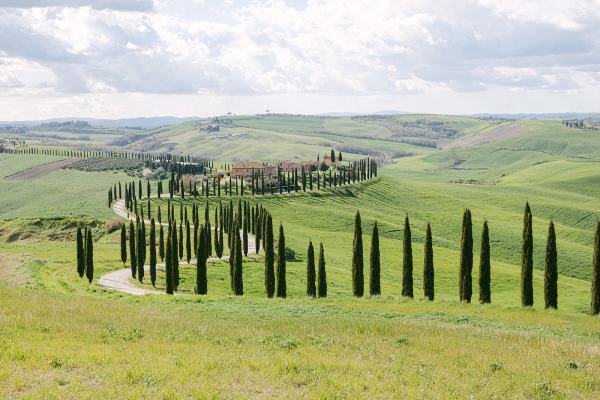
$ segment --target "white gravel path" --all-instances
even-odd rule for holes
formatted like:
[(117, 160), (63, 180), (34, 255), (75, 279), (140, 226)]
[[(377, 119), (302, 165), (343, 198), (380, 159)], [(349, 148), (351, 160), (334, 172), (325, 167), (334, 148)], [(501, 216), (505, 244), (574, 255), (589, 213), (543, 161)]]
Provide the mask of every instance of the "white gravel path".
[[(155, 290), (150, 290), (139, 287), (133, 281), (130, 268), (124, 268), (106, 274), (99, 278), (97, 282), (101, 286), (107, 289), (118, 291), (129, 294), (136, 295), (164, 294), (163, 292)], [(113, 203), (112, 209), (117, 215), (125, 219), (135, 221), (135, 215), (129, 214), (125, 207), (124, 200), (120, 199)], [(255, 254), (255, 237), (249, 234), (248, 237), (248, 254)], [(144, 268), (146, 272), (146, 276), (149, 280), (149, 267), (147, 264)], [(209, 258), (207, 262), (215, 262), (219, 260), (218, 258)], [(157, 269), (164, 269), (164, 264), (157, 264)], [(221, 260), (227, 261), (229, 257), (224, 255)], [(195, 265), (195, 259), (191, 259), (190, 264)], [(244, 232), (240, 230), (240, 238)], [(150, 221), (145, 220), (146, 224), (150, 224)], [(184, 262), (180, 262), (180, 264), (188, 264)], [(164, 223), (161, 225), (168, 225)]]

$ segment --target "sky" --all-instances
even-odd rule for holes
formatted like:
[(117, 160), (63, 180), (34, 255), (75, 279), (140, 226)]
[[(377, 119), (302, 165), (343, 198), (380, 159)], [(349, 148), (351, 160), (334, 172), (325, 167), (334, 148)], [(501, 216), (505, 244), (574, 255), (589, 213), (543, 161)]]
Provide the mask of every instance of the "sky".
[(0, 0), (0, 120), (26, 120), (62, 117), (112, 118), (150, 116), (211, 116), (223, 114), (276, 113), (376, 112), (385, 110), (453, 114), (494, 113), (600, 112), (600, 0), (267, 0)]

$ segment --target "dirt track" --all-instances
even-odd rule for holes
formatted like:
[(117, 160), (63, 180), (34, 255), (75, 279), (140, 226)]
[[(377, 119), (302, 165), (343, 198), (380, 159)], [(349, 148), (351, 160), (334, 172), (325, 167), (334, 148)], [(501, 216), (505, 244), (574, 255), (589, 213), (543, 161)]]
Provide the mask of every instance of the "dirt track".
[[(104, 275), (98, 279), (98, 284), (104, 288), (135, 295), (163, 294), (163, 292), (141, 288), (132, 282), (130, 268), (126, 268), (117, 270)], [(124, 200), (120, 199), (114, 203), (112, 208), (115, 213), (123, 218), (134, 221), (136, 217), (132, 215), (125, 209)], [(248, 254), (255, 254), (255, 237), (249, 234), (248, 237)], [(219, 261), (219, 259), (214, 257), (207, 260), (210, 263)], [(164, 264), (157, 264), (157, 269), (164, 269)], [(230, 258), (225, 254), (221, 260), (227, 261)], [(144, 268), (149, 274), (149, 266), (145, 264)], [(195, 265), (196, 259), (191, 259), (190, 264)], [(150, 221), (145, 220), (146, 224), (150, 225)], [(181, 264), (186, 264), (186, 261), (180, 261)], [(240, 229), (240, 237), (243, 231)], [(168, 225), (164, 223), (161, 225)]]
[(73, 163), (79, 159), (75, 158), (71, 158), (48, 163), (37, 166), (14, 174), (7, 177), (5, 179), (14, 180), (20, 180), (22, 181), (31, 180), (47, 174), (60, 169), (64, 167)]
[(478, 146), (492, 142), (502, 140), (518, 137), (527, 132), (530, 129), (524, 126), (512, 125), (501, 126), (489, 132), (472, 136), (466, 136), (450, 142), (442, 144), (441, 149), (446, 150), (457, 148), (464, 148)]

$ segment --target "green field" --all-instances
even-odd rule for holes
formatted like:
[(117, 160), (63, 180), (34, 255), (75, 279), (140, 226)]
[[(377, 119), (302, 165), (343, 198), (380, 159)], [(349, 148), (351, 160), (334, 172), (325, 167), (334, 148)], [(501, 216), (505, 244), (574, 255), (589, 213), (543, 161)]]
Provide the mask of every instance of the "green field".
[[(119, 232), (105, 234), (103, 224), (116, 217), (105, 201), (108, 186), (133, 179), (121, 171), (91, 172), (61, 169), (21, 182), (6, 177), (62, 158), (45, 156), (0, 155), (0, 339), (1, 375), (0, 398), (481, 398), (587, 399), (600, 397), (600, 319), (589, 316), (592, 239), (600, 211), (600, 134), (567, 128), (558, 121), (497, 122), (457, 117), (421, 115), (374, 118), (277, 116), (238, 117), (218, 132), (200, 131), (202, 121), (144, 131), (145, 139), (130, 144), (127, 149), (180, 150), (221, 160), (250, 159), (307, 159), (344, 145), (376, 152), (408, 151), (413, 154), (380, 167), (377, 179), (318, 192), (244, 198), (253, 203), (260, 202), (285, 229), (286, 243), (298, 256), (287, 264), (288, 299), (266, 299), (263, 281), (263, 254), (251, 255), (244, 264), (244, 297), (230, 295), (228, 262), (220, 261), (208, 264), (209, 296), (194, 296), (195, 268), (182, 265), (181, 294), (173, 297), (162, 295), (136, 296), (104, 289), (96, 283), (101, 275), (123, 268), (119, 258)], [(473, 212), (474, 248), (473, 300), (478, 299), (477, 274), (481, 228), (484, 219), (489, 222), (492, 260), (492, 305), (466, 304), (458, 302), (458, 270), (462, 212), (466, 206)], [(379, 221), (382, 274), (382, 296), (352, 298), (351, 273), (353, 222), (357, 209), (362, 214), (366, 284), (372, 223)], [(534, 232), (534, 307), (523, 309), (520, 304), (520, 254), (524, 204), (531, 203)], [(542, 267), (549, 219), (555, 221), (558, 245), (558, 310), (544, 310)], [(306, 251), (309, 239), (325, 245), (329, 298), (313, 300), (306, 298)], [(95, 282), (90, 285), (76, 275), (74, 235), (78, 223), (92, 224), (95, 240)], [(397, 141), (403, 138), (419, 138), (443, 144), (497, 134), (500, 126), (517, 125), (528, 128), (518, 135), (446, 151)], [(413, 241), (415, 300), (401, 298), (403, 225), (406, 214), (410, 217)], [(433, 229), (436, 301), (422, 300), (423, 241), (427, 222)], [(159, 204), (165, 212), (166, 200), (151, 199), (154, 214)], [(186, 206), (197, 200), (202, 215), (206, 199), (185, 199)], [(157, 289), (164, 291), (164, 274), (159, 269)], [(211, 197), (208, 204), (212, 212), (219, 200)], [(344, 152), (349, 160), (363, 155)]]

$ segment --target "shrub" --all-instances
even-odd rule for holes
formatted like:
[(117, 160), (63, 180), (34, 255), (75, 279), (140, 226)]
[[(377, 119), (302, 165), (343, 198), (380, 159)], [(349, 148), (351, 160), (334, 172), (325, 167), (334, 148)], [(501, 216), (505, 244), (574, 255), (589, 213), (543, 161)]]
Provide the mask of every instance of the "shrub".
[(105, 227), (104, 229), (106, 234), (110, 234), (118, 230), (120, 230), (123, 224), (121, 220), (117, 218), (113, 218), (112, 220), (106, 222)]

